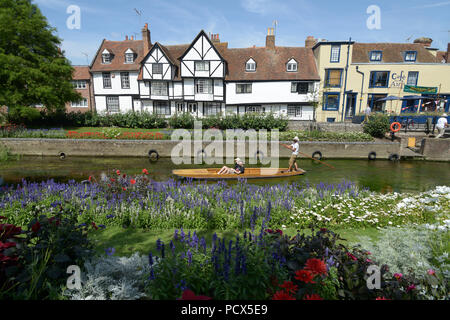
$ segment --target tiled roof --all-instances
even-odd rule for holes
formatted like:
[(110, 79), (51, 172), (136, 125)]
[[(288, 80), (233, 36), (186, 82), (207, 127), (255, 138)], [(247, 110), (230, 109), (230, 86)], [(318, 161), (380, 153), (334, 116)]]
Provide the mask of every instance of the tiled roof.
[(74, 72), (72, 78), (74, 80), (89, 80), (90, 78), (89, 66), (73, 66), (74, 70)]
[[(262, 47), (252, 47), (250, 48), (234, 48), (222, 50), (223, 55), (228, 64), (228, 73), (225, 80), (232, 81), (239, 81), (278, 80), (320, 80), (317, 69), (312, 49), (300, 47), (277, 47), (273, 50)], [(298, 72), (286, 72), (286, 64), (293, 57), (298, 63)], [(245, 72), (245, 64), (251, 57), (256, 63), (256, 72)]]
[[(96, 56), (92, 64), (91, 70), (92, 72), (111, 71), (138, 71), (140, 68), (140, 62), (144, 57), (146, 53), (144, 53), (143, 44), (143, 40), (134, 40), (114, 41), (104, 40), (101, 46), (98, 51)], [(125, 52), (129, 49), (133, 50), (137, 56), (134, 61), (134, 63), (125, 63)], [(113, 56), (112, 60), (110, 64), (102, 64), (102, 53), (106, 48)]]
[(447, 52), (445, 51), (438, 51), (437, 54), (436, 59), (438, 63), (450, 63), (449, 59), (448, 61)]
[(416, 63), (436, 63), (436, 57), (425, 48), (422, 44), (406, 43), (355, 43), (353, 47), (352, 59), (352, 63), (369, 63), (370, 61), (369, 57), (370, 51), (378, 50), (382, 52), (382, 62), (387, 63), (404, 63), (404, 51), (417, 51)]

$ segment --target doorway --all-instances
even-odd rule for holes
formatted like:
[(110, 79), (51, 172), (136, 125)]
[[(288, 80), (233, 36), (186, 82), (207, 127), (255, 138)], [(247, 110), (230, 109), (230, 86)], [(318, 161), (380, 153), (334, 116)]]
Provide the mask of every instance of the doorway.
[(346, 93), (346, 102), (345, 117), (346, 119), (350, 119), (354, 116), (355, 116), (357, 93)]

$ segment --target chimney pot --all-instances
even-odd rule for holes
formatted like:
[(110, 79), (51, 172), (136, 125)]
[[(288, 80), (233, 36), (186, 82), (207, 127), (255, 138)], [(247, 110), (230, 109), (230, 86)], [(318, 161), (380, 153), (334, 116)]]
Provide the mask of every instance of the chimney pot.
[(148, 24), (147, 22), (142, 30), (142, 37), (143, 43), (144, 55), (146, 55), (150, 49), (151, 43), (151, 36), (150, 31), (148, 28)]
[(314, 46), (317, 42), (317, 40), (312, 36), (308, 36), (305, 41), (305, 46), (306, 48), (310, 48), (314, 47)]
[(126, 35), (125, 40), (128, 40), (128, 35)]
[(131, 36), (131, 40), (133, 41), (134, 40), (134, 36)]
[(274, 28), (268, 28), (268, 32), (266, 38), (266, 48), (269, 49), (275, 49), (275, 41)]

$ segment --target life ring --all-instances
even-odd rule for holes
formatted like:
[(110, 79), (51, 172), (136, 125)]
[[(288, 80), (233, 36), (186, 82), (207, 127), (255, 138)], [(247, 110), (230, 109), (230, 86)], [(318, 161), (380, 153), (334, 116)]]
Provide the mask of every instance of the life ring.
[(370, 152), (368, 155), (368, 159), (371, 160), (375, 160), (376, 158), (376, 152)]
[(66, 157), (65, 153), (61, 152), (59, 155), (60, 160), (64, 160)]
[[(314, 158), (318, 160), (322, 160), (323, 157), (321, 152), (320, 151), (316, 151), (312, 154), (312, 158)], [(320, 157), (318, 158), (314, 157), (317, 155)]]
[(258, 161), (262, 162), (264, 158), (264, 153), (261, 151), (259, 150), (258, 149), (254, 155), (254, 157), (256, 160), (256, 161), (260, 160)]
[(398, 154), (394, 153), (392, 154), (390, 154), (388, 159), (391, 161), (398, 161), (400, 158)]
[(401, 130), (401, 126), (402, 127), (400, 123), (398, 122), (393, 122), (390, 127), (390, 130), (395, 133)]
[[(157, 161), (159, 158), (159, 153), (155, 150), (153, 149), (148, 152), (148, 153), (150, 160), (155, 161)], [(152, 156), (154, 154), (157, 156)]]

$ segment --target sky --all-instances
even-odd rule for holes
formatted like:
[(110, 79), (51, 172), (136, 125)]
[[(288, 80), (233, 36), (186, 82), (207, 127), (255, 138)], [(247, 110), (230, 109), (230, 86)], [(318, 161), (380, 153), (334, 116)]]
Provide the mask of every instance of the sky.
[[(83, 65), (90, 64), (103, 39), (119, 41), (124, 40), (126, 35), (141, 38), (141, 30), (145, 23), (149, 24), (152, 42), (159, 42), (166, 45), (190, 43), (202, 29), (207, 33), (220, 34), (220, 41), (227, 42), (230, 48), (264, 46), (268, 27), (273, 27), (276, 20), (276, 45), (285, 46), (303, 46), (307, 36), (329, 40), (348, 40), (350, 37), (357, 42), (411, 42), (415, 39), (423, 36), (433, 38), (432, 47), (445, 51), (450, 40), (450, 1), (438, 0), (339, 0), (290, 0), (284, 1), (272, 0), (96, 0), (33, 0), (47, 18), (51, 26), (57, 29), (56, 33), (62, 40), (62, 47), (66, 55), (73, 65)], [(79, 29), (68, 29), (67, 22), (73, 12), (67, 13), (67, 9), (74, 5), (80, 7), (80, 20)], [(368, 28), (367, 20), (373, 21), (373, 11), (366, 12), (373, 5), (379, 7), (379, 28)]]

